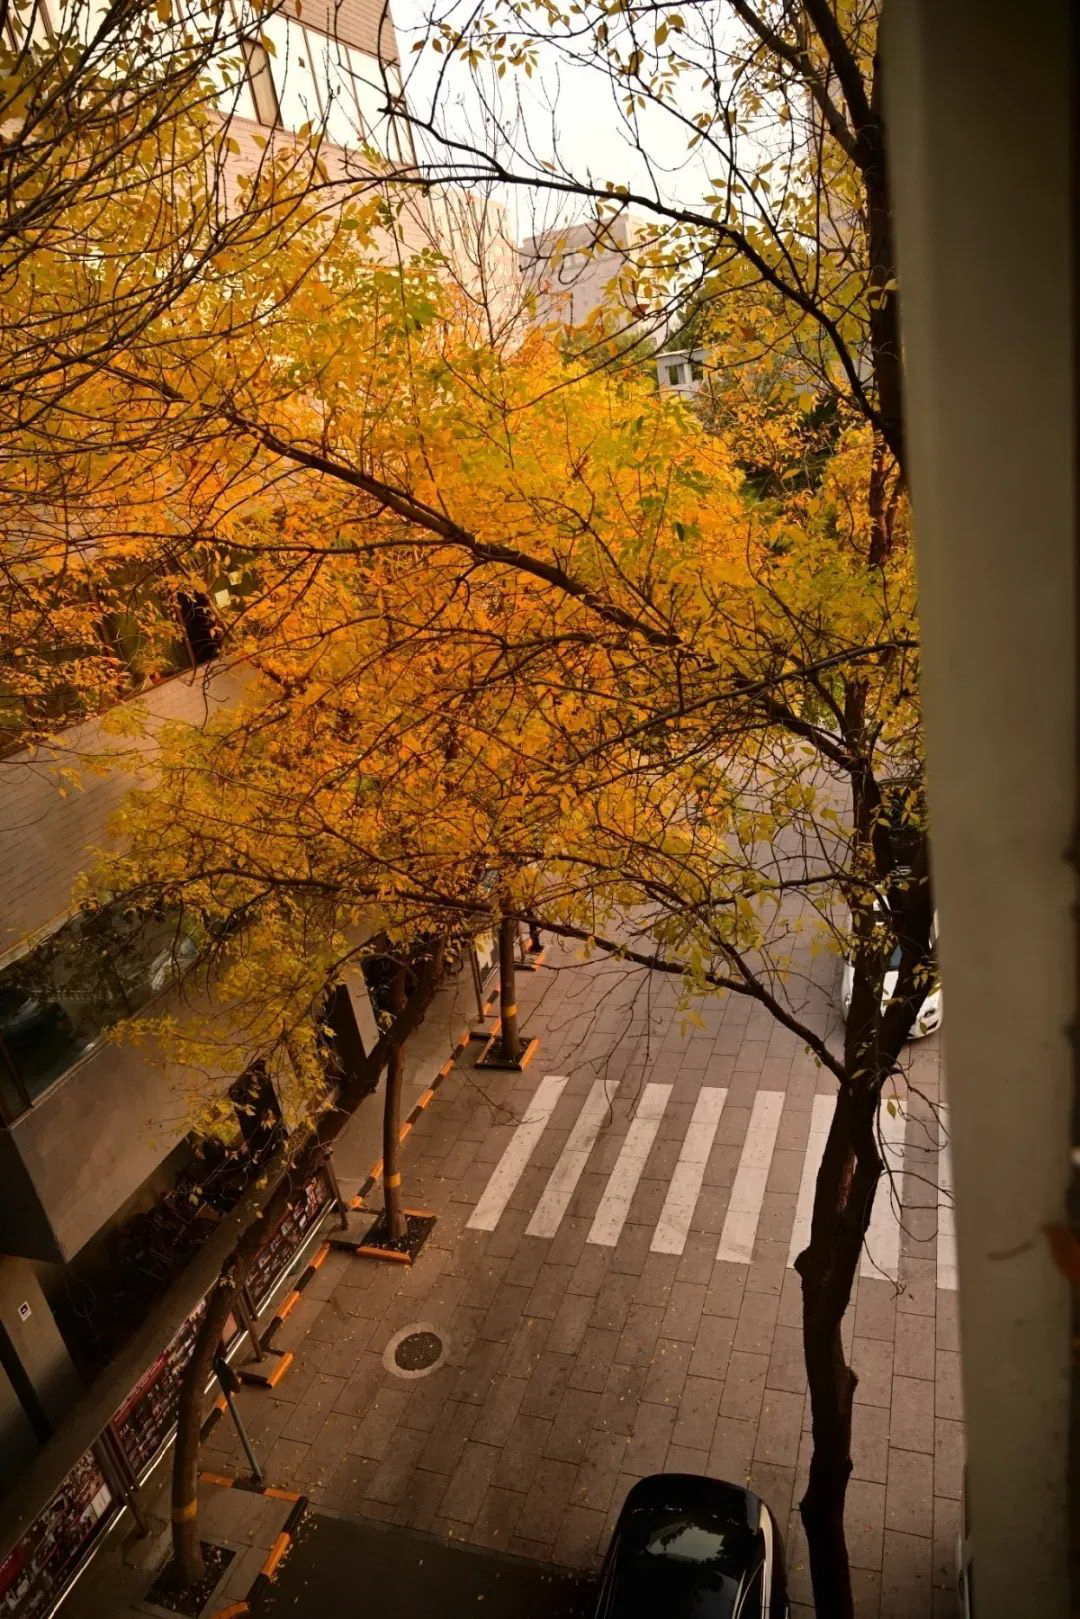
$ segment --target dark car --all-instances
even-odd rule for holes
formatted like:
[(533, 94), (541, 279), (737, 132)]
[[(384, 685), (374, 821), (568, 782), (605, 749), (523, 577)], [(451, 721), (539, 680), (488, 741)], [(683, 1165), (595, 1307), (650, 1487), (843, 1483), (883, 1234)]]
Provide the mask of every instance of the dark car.
[(619, 1515), (604, 1562), (596, 1619), (736, 1619), (786, 1619), (788, 1609), (782, 1540), (773, 1515), (760, 1497), (736, 1485), (697, 1475), (661, 1474), (645, 1478), (631, 1489)]

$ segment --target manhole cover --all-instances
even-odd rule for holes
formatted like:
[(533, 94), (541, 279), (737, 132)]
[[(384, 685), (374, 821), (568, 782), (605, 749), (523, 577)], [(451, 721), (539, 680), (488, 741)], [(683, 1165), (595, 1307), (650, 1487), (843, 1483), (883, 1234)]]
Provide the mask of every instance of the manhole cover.
[(415, 1371), (428, 1369), (441, 1357), (443, 1349), (441, 1338), (435, 1333), (427, 1330), (412, 1333), (401, 1341), (396, 1348), (394, 1357), (396, 1365), (402, 1370)]
[(383, 1363), (387, 1370), (402, 1378), (419, 1378), (429, 1374), (443, 1364), (447, 1356), (449, 1344), (446, 1334), (432, 1322), (415, 1322), (403, 1328), (390, 1339), (383, 1354)]

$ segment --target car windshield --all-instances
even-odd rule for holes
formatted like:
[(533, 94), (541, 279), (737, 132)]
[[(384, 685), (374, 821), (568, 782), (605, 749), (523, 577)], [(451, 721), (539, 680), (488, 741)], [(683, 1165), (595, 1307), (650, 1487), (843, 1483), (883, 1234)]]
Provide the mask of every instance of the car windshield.
[(654, 1508), (647, 1513), (647, 1521), (629, 1525), (615, 1567), (615, 1600), (609, 1610), (613, 1616), (664, 1614), (665, 1619), (731, 1619), (743, 1577), (758, 1555), (758, 1534), (747, 1525), (705, 1512)]

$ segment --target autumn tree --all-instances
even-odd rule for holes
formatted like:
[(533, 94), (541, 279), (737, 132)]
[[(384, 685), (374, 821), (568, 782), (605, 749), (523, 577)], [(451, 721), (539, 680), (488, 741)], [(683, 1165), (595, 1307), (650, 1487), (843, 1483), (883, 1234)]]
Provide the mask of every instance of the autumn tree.
[[(867, 589), (878, 594), (907, 542), (901, 348), (878, 34), (881, 3), (843, 7), (826, 0), (730, 0), (715, 7), (558, 5), (496, 0), (467, 14), (434, 5), (414, 49), (439, 68), (413, 76), (413, 117), (428, 141), (429, 173), (578, 201), (595, 211), (599, 226), (629, 208), (651, 223), (646, 250), (626, 255), (639, 284), (655, 303), (676, 282), (703, 313), (711, 372), (727, 402), (741, 388), (760, 424), (774, 422), (786, 399), (831, 422), (836, 444), (851, 446), (857, 423), (864, 432), (858, 481), (843, 488), (848, 524), (861, 535), (853, 563), (868, 570)], [(803, 1509), (819, 1612), (849, 1614), (851, 1598), (842, 1528), (854, 1379), (841, 1351), (840, 1324), (882, 1166), (872, 1125), (882, 1084), (897, 1062), (926, 977), (927, 942), (932, 917), (916, 713), (900, 756), (862, 660), (802, 679), (795, 673), (761, 705), (779, 735), (808, 744), (815, 772), (840, 772), (851, 822), (840, 886), (853, 917), (855, 982), (838, 1103), (820, 1177), (811, 1244), (800, 1258), (815, 1447)], [(505, 98), (505, 82), (519, 73), (590, 94), (624, 136), (625, 169), (609, 176), (587, 170), (573, 140), (559, 140), (559, 116), (545, 103), (528, 128), (528, 98)], [(903, 965), (892, 1005), (882, 1011), (880, 950), (899, 947)], [(474, 108), (467, 128), (454, 120), (454, 95), (467, 74)], [(912, 648), (905, 645), (902, 707), (911, 704)], [(908, 782), (901, 792), (882, 787), (899, 774)]]
[(256, 316), (269, 338), (274, 295), (302, 280), (320, 220), (331, 231), (337, 205), (366, 188), (329, 171), (319, 126), (303, 141), (279, 133), (257, 143), (232, 117), (244, 109), (246, 60), (272, 7), (166, 0), (155, 8), (130, 0), (100, 7), (87, 0), (33, 0), (4, 7), (0, 35), (0, 114), (6, 137), (0, 149), (0, 357), (6, 382), (0, 407), (0, 654), (0, 751), (33, 745), (177, 668), (203, 662), (219, 634), (211, 598), (239, 580), (235, 564), (201, 526), (175, 407), (131, 387), (128, 376), (166, 350), (190, 355), (231, 340), (204, 317), (217, 285), (247, 270), (247, 286), (277, 256), (283, 267)]
[[(903, 494), (894, 469), (883, 514), (866, 497), (884, 463), (881, 434), (859, 413), (821, 433), (791, 391), (722, 434), (705, 434), (683, 404), (657, 396), (632, 368), (577, 369), (540, 338), (503, 351), (462, 341), (433, 272), (422, 266), (404, 275), (366, 265), (338, 245), (291, 301), (274, 351), (253, 344), (238, 385), (209, 351), (187, 370), (143, 372), (142, 387), (234, 429), (213, 451), (231, 501), (214, 519), (260, 579), (258, 602), (236, 628), (257, 681), (218, 729), (166, 746), (162, 779), (127, 824), (132, 854), (114, 881), (156, 884), (172, 904), (199, 903), (254, 928), (272, 897), (317, 893), (339, 907), (397, 907), (413, 927), (491, 926), (491, 899), (478, 874), (494, 870), (503, 907), (683, 979), (689, 992), (719, 989), (758, 1000), (837, 1077), (838, 1102), (820, 1175), (810, 1247), (800, 1259), (816, 1447), (804, 1509), (821, 1607), (841, 1613), (849, 1599), (842, 1525), (853, 1385), (839, 1337), (882, 1164), (876, 1133), (878, 1104), (930, 982), (930, 907), (919, 793), (904, 793), (899, 810), (913, 858), (897, 873), (885, 783), (919, 776), (913, 586)], [(855, 961), (856, 983), (843, 1056), (838, 1058), (786, 988), (793, 927), (811, 924)], [(741, 470), (749, 436), (776, 473), (769, 490), (748, 489)], [(784, 468), (825, 458), (828, 470), (792, 480)], [(897, 990), (883, 998), (885, 971), (899, 952)]]

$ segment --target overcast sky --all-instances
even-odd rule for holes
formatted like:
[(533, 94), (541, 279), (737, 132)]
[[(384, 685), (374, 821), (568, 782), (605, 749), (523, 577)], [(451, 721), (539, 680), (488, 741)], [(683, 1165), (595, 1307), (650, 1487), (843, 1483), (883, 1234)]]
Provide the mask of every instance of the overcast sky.
[[(606, 79), (584, 60), (568, 61), (565, 53), (541, 47), (541, 69), (531, 77), (510, 69), (496, 87), (501, 98), (503, 122), (524, 135), (522, 154), (530, 145), (536, 160), (552, 160), (556, 144), (563, 164), (580, 177), (629, 185), (632, 189), (698, 205), (711, 188), (703, 159), (686, 153), (686, 132), (672, 116), (654, 108), (644, 114), (643, 137), (653, 172), (636, 147)], [(445, 58), (428, 49), (416, 54), (410, 48), (423, 34), (433, 0), (394, 0), (393, 10), (410, 107), (420, 117), (429, 111), (440, 68), (445, 68), (440, 123), (455, 133), (477, 133), (482, 126), (482, 97), (466, 65), (456, 61), (446, 68)], [(510, 209), (518, 240), (550, 225), (589, 217), (588, 203), (579, 197), (565, 200), (512, 190), (501, 198)]]

